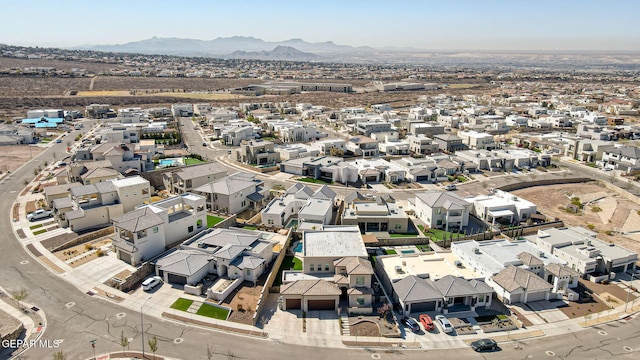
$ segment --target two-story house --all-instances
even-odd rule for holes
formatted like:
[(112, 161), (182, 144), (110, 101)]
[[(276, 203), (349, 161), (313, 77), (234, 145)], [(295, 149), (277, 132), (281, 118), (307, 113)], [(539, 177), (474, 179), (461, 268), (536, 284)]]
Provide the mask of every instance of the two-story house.
[(416, 194), (414, 207), (415, 206), (415, 215), (431, 228), (445, 229), (446, 231), (455, 230), (459, 231), (468, 225), (469, 214), (471, 210), (472, 205), (454, 193), (436, 190)]
[(406, 233), (408, 229), (409, 218), (402, 207), (398, 205), (390, 195), (379, 196), (369, 195), (363, 195), (357, 191), (355, 191), (345, 197), (345, 208), (342, 214), (341, 225), (356, 225), (362, 233), (375, 232)]
[(195, 188), (193, 192), (202, 196), (206, 199), (206, 205), (209, 210), (214, 211), (218, 211), (231, 214), (237, 214), (250, 208), (256, 208), (262, 204), (264, 200), (262, 185), (262, 181), (256, 178), (255, 174), (243, 173), (238, 172), (233, 174)]
[(221, 169), (218, 163), (207, 163), (193, 166), (182, 167), (170, 172), (164, 173), (162, 178), (165, 189), (174, 194), (180, 194), (190, 192), (196, 188), (219, 179), (227, 175), (226, 170)]
[(144, 205), (113, 219), (114, 232), (115, 234), (112, 243), (118, 259), (135, 266), (145, 261), (153, 258), (161, 254), (168, 248), (206, 229), (206, 222), (205, 199), (198, 195), (187, 193), (161, 200), (150, 204)]
[(274, 165), (280, 161), (280, 157), (279, 153), (275, 151), (273, 142), (262, 140), (243, 140), (238, 149), (234, 149), (233, 156), (235, 160), (243, 163), (261, 166)]
[(289, 224), (292, 219), (297, 219), (299, 223), (304, 221), (322, 224), (329, 224), (332, 222), (335, 192), (325, 185), (314, 192), (311, 188), (300, 183), (297, 183), (291, 187), (282, 195), (271, 200), (261, 212), (262, 224), (272, 227), (284, 227)]

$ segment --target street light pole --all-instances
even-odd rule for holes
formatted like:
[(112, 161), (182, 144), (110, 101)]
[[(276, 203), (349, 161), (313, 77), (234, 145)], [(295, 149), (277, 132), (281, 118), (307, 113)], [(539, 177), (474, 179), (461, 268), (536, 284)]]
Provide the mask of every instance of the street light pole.
[[(633, 281), (636, 274), (631, 274), (631, 280), (628, 289), (624, 312), (626, 313), (629, 302), (630, 294), (633, 287)], [(633, 302), (632, 304), (632, 311), (633, 309)], [(635, 301), (635, 297), (634, 300), (632, 301)]]
[(140, 308), (141, 324), (141, 332), (142, 350), (142, 354), (143, 360), (145, 357), (145, 352), (144, 333), (143, 314), (143, 308), (147, 301), (151, 299), (151, 297), (148, 297), (142, 304)]

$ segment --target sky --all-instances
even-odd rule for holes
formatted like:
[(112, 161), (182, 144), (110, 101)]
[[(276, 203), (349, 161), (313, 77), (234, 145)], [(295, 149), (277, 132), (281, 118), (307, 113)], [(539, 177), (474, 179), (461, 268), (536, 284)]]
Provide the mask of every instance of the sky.
[(16, 0), (4, 2), (2, 8), (5, 15), (0, 23), (0, 43), (25, 46), (70, 47), (82, 45), (119, 44), (147, 39), (154, 36), (210, 40), (218, 37), (251, 36), (268, 41), (281, 41), (297, 38), (310, 42), (332, 41), (340, 45), (383, 47), (410, 47), (429, 50), (565, 50), (640, 51), (640, 21), (635, 20), (640, 12), (640, 0), (526, 0), (366, 0), (280, 0), (179, 0), (109, 0), (105, 1), (85, 0)]

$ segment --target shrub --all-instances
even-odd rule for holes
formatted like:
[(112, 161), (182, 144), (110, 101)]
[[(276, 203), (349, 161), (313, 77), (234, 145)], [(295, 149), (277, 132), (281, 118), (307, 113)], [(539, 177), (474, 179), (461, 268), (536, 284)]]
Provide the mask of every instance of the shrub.
[(595, 230), (596, 226), (592, 224), (587, 224), (587, 227), (591, 230), (593, 230), (591, 231)]
[(96, 252), (96, 255), (99, 257), (105, 256), (105, 253), (100, 249), (99, 248)]
[(591, 209), (592, 212), (601, 212), (602, 210), (601, 208), (597, 206), (593, 206)]
[(94, 246), (93, 248), (93, 245), (89, 244), (85, 244), (84, 246), (87, 251), (93, 250)]

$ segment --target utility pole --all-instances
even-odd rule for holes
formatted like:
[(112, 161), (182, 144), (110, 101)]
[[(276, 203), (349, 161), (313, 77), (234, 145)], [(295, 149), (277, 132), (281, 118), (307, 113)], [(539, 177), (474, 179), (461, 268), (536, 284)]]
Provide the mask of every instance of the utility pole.
[(97, 340), (98, 339), (92, 339), (94, 340), (90, 340), (90, 344), (91, 344), (93, 350), (94, 360), (96, 359), (96, 354), (95, 347)]

